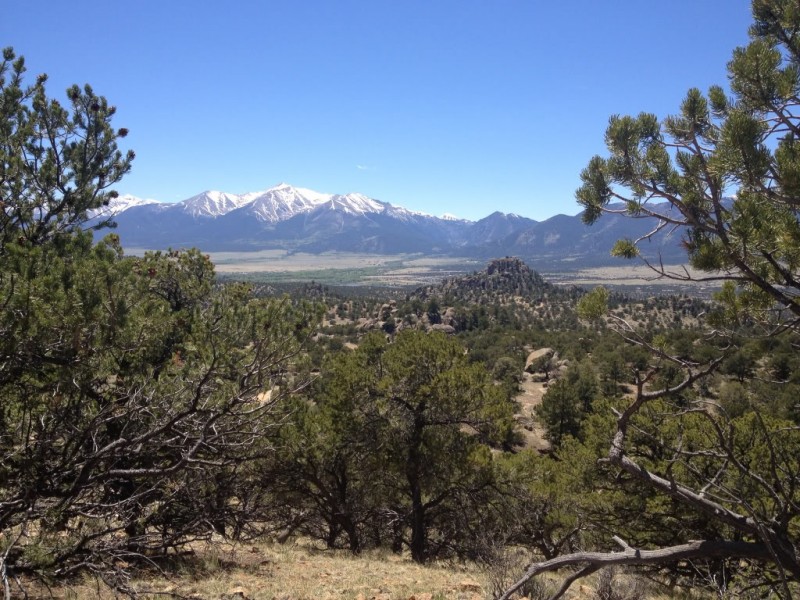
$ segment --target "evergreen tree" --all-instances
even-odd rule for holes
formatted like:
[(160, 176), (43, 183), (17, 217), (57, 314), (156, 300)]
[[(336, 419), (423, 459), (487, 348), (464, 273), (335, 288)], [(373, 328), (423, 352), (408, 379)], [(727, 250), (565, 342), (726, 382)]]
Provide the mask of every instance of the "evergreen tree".
[[(313, 402), (295, 414), (289, 460), (285, 475), (290, 486), (316, 520), (324, 524), (317, 535), (334, 545), (340, 532), (346, 533), (350, 549), (356, 551), (368, 542), (384, 543), (387, 539), (395, 551), (407, 545), (415, 562), (450, 553), (468, 553), (485, 534), (475, 527), (487, 495), (493, 494), (494, 468), (488, 446), (514, 443), (514, 405), (506, 396), (502, 387), (495, 385), (484, 366), (470, 363), (461, 344), (442, 334), (403, 329), (390, 344), (380, 335), (369, 335), (354, 352), (343, 352), (327, 363), (320, 387), (313, 392)], [(301, 423), (309, 433), (297, 435)]]
[(38, 245), (62, 233), (74, 230), (88, 219), (90, 211), (106, 205), (116, 194), (111, 188), (129, 171), (134, 155), (130, 150), (124, 155), (117, 149), (117, 140), (127, 135), (127, 129), (113, 129), (110, 122), (116, 110), (102, 97), (96, 95), (90, 86), (73, 86), (66, 90), (71, 109), (66, 109), (57, 101), (46, 96), (46, 75), (40, 75), (32, 86), (24, 84), (25, 64), (23, 57), (17, 57), (12, 48), (5, 48), (0, 67), (0, 197), (0, 258), (5, 254), (7, 244), (12, 241), (22, 246)]
[(438, 516), (451, 512), (451, 502), (468, 500), (491, 482), (491, 471), (480, 449), (479, 441), (501, 443), (510, 439), (513, 431), (513, 406), (493, 383), (482, 365), (469, 364), (461, 345), (441, 334), (427, 334), (408, 330), (400, 333), (395, 342), (387, 348), (382, 361), (384, 371), (378, 408), (383, 424), (379, 436), (387, 441), (384, 446), (389, 467), (395, 475), (394, 482), (402, 503), (401, 508), (411, 531), (409, 546), (414, 561), (423, 562), (432, 555), (431, 529), (436, 529)]
[[(723, 282), (713, 323), (718, 337), (722, 327), (759, 326), (767, 337), (800, 332), (800, 86), (800, 12), (796, 0), (752, 0), (751, 42), (735, 50), (729, 65), (730, 97), (722, 87), (712, 87), (706, 96), (696, 89), (689, 90), (678, 114), (660, 122), (654, 114), (611, 117), (606, 135), (609, 157), (593, 157), (581, 175), (582, 183), (576, 194), (587, 223), (593, 223), (606, 212), (653, 220), (652, 232), (639, 240), (620, 240), (613, 253), (627, 259), (640, 255), (640, 243), (672, 228), (682, 228), (689, 262), (701, 275), (644, 258), (658, 275), (675, 279)], [(533, 565), (524, 577), (501, 597), (505, 599), (536, 573), (573, 566), (581, 569), (567, 579), (559, 595), (577, 578), (607, 565), (664, 565), (687, 561), (724, 562), (718, 581), (723, 590), (735, 586), (738, 572), (750, 587), (759, 585), (785, 598), (797, 593), (800, 576), (800, 554), (797, 456), (800, 445), (796, 424), (767, 411), (738, 406), (739, 417), (729, 420), (719, 406), (692, 389), (722, 365), (726, 341), (701, 362), (672, 351), (666, 336), (646, 334), (613, 314), (602, 316), (628, 340), (651, 353), (645, 367), (634, 371), (635, 396), (617, 412), (613, 438), (607, 452), (607, 463), (677, 505), (716, 524), (717, 530), (706, 537), (687, 537), (670, 546), (653, 549), (634, 548), (618, 535), (619, 552), (573, 554)], [(601, 317), (601, 294), (591, 294), (583, 304), (583, 316)], [(649, 456), (639, 456), (636, 441), (640, 431), (658, 443)], [(690, 437), (681, 424), (700, 416), (703, 435)], [(729, 365), (744, 380), (752, 367), (736, 357)], [(658, 420), (646, 419), (662, 401), (669, 407)], [(753, 398), (754, 406), (766, 407), (769, 399)]]
[(567, 436), (578, 437), (583, 413), (581, 402), (576, 387), (564, 378), (551, 383), (543, 397), (541, 403), (535, 409), (535, 413), (545, 430), (545, 437), (554, 449), (558, 449)]
[(268, 450), (272, 411), (281, 394), (298, 385), (296, 364), (301, 344), (320, 316), (316, 309), (282, 300), (254, 300), (245, 285), (215, 287), (213, 265), (198, 251), (150, 253), (141, 258), (125, 258), (114, 234), (97, 243), (82, 227), (90, 215), (115, 196), (109, 189), (128, 170), (133, 154), (121, 155), (115, 143), (126, 131), (111, 129), (112, 107), (88, 87), (68, 89), (71, 111), (45, 96), (43, 76), (31, 88), (23, 88), (24, 62), (7, 49), (0, 67), (0, 440), (0, 579), (7, 599), (16, 576), (67, 577), (86, 570), (125, 590), (124, 566), (226, 529), (240, 489), (227, 486), (237, 469)]
[(774, 323), (774, 308), (784, 313), (789, 320), (799, 317), (800, 224), (798, 220), (800, 184), (800, 120), (795, 109), (800, 101), (800, 43), (795, 32), (800, 19), (796, 3), (791, 0), (754, 0), (750, 45), (736, 49), (728, 66), (732, 98), (719, 86), (713, 86), (705, 97), (698, 88), (689, 90), (678, 114), (659, 122), (656, 115), (612, 116), (606, 134), (609, 158), (595, 156), (581, 175), (582, 183), (576, 197), (585, 210), (583, 220), (591, 225), (605, 212), (623, 213), (633, 218), (654, 219), (653, 231), (639, 241), (620, 240), (613, 253), (628, 258), (639, 255), (638, 244), (669, 227), (685, 227), (684, 243), (690, 264), (707, 276), (693, 277), (683, 270), (650, 264), (659, 274), (679, 280), (725, 281), (725, 291), (719, 298), (725, 302), (728, 320), (754, 319)]

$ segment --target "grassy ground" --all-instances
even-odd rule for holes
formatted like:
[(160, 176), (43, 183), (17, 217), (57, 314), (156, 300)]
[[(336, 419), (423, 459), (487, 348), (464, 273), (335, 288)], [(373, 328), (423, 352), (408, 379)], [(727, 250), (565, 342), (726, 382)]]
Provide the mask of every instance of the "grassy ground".
[(406, 286), (439, 281), (446, 277), (465, 273), (485, 266), (484, 261), (477, 261), (465, 258), (441, 257), (426, 257), (419, 255), (375, 255), (352, 253), (324, 253), (320, 254), (288, 253), (280, 251), (262, 251), (258, 252), (227, 252), (209, 253), (218, 273), (226, 277), (270, 283), (274, 282), (313, 281), (330, 285), (353, 285)]
[[(457, 276), (484, 269), (489, 259), (411, 254), (388, 255), (336, 252), (313, 254), (273, 249), (247, 252), (212, 252), (208, 253), (219, 275), (225, 278), (270, 283), (314, 281), (328, 285), (349, 285), (411, 287), (436, 283), (447, 277)], [(654, 278), (654, 272), (638, 262), (619, 261), (620, 265), (586, 268), (568, 261), (539, 261), (528, 261), (529, 266), (538, 271), (551, 283), (589, 287), (604, 285), (636, 294), (669, 293), (691, 293), (695, 295), (707, 295), (719, 287), (714, 283), (687, 286), (667, 278)], [(696, 277), (698, 272), (678, 266), (668, 266), (667, 271), (679, 277), (690, 273)], [(128, 255), (142, 255), (146, 250), (139, 248), (125, 248)]]
[[(238, 546), (222, 543), (197, 551), (193, 557), (182, 562), (168, 574), (148, 573), (133, 579), (131, 585), (142, 599), (170, 598), (238, 600), (461, 600), (481, 600), (492, 596), (484, 570), (472, 565), (447, 564), (417, 565), (407, 557), (394, 555), (388, 552), (370, 552), (358, 557), (342, 552), (320, 551), (306, 545), (261, 544)], [(91, 580), (48, 591), (41, 590), (31, 598), (55, 598), (65, 600), (108, 600), (118, 597), (111, 590)]]
[[(522, 550), (501, 550), (492, 566), (460, 563), (436, 563), (422, 566), (412, 562), (408, 556), (399, 556), (386, 551), (371, 551), (358, 556), (342, 551), (322, 551), (307, 543), (233, 545), (221, 542), (214, 545), (198, 547), (192, 555), (170, 564), (168, 569), (140, 573), (128, 582), (138, 600), (178, 599), (183, 600), (489, 600), (505, 590), (521, 576), (532, 557)], [(607, 597), (622, 600), (710, 600), (711, 596), (686, 590), (668, 590), (638, 576), (611, 569), (575, 582), (565, 596), (565, 600), (600, 600)], [(132, 596), (118, 593), (94, 580), (87, 579), (56, 587), (28, 589), (27, 600), (115, 600)], [(565, 573), (544, 575), (525, 584), (515, 600), (542, 600), (551, 596), (559, 586)]]

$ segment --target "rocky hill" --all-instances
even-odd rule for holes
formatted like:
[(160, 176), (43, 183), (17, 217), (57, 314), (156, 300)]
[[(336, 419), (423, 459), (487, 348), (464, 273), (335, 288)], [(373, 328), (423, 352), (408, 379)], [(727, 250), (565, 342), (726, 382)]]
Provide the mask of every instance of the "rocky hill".
[(558, 287), (544, 280), (540, 274), (532, 269), (522, 260), (515, 256), (490, 260), (485, 270), (461, 277), (448, 278), (438, 285), (420, 287), (409, 296), (425, 300), (435, 297), (466, 303), (477, 303), (486, 302), (490, 297), (494, 300), (507, 301), (517, 297), (528, 303), (538, 303), (548, 299), (572, 297), (578, 292), (574, 289)]

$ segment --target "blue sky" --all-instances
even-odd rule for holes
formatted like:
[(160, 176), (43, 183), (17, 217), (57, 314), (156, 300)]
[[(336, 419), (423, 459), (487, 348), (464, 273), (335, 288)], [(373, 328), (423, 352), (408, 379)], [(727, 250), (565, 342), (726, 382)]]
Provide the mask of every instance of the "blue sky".
[(126, 2), (87, 0), (5, 0), (0, 19), (0, 44), (25, 55), (30, 74), (49, 73), (49, 94), (62, 100), (67, 85), (89, 83), (119, 108), (115, 125), (131, 129), (125, 144), (138, 154), (132, 172), (118, 187), (119, 192), (167, 201), (181, 200), (208, 189), (239, 193), (265, 189), (282, 182), (330, 193), (357, 192), (415, 210), (478, 219), (494, 211), (512, 212), (540, 220), (559, 213), (575, 214), (580, 210), (573, 199), (581, 171), (593, 154), (604, 153), (603, 136), (609, 115), (651, 111), (662, 117), (675, 112), (687, 89), (726, 83), (725, 66), (734, 47), (745, 44), (751, 11), (747, 0), (628, 0), (547, 2), (543, 0), (299, 0), (269, 1), (141, 0)]

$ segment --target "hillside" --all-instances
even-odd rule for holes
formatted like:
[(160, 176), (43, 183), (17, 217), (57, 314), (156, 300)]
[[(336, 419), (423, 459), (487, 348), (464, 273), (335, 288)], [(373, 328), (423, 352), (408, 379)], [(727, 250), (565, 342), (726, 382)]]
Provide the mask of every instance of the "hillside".
[(529, 302), (537, 302), (549, 296), (562, 296), (568, 292), (545, 281), (539, 273), (533, 270), (520, 258), (508, 257), (491, 260), (485, 270), (461, 277), (447, 278), (437, 285), (420, 287), (409, 296), (425, 300), (434, 296), (465, 302), (479, 302), (491, 297), (496, 301), (520, 296)]

